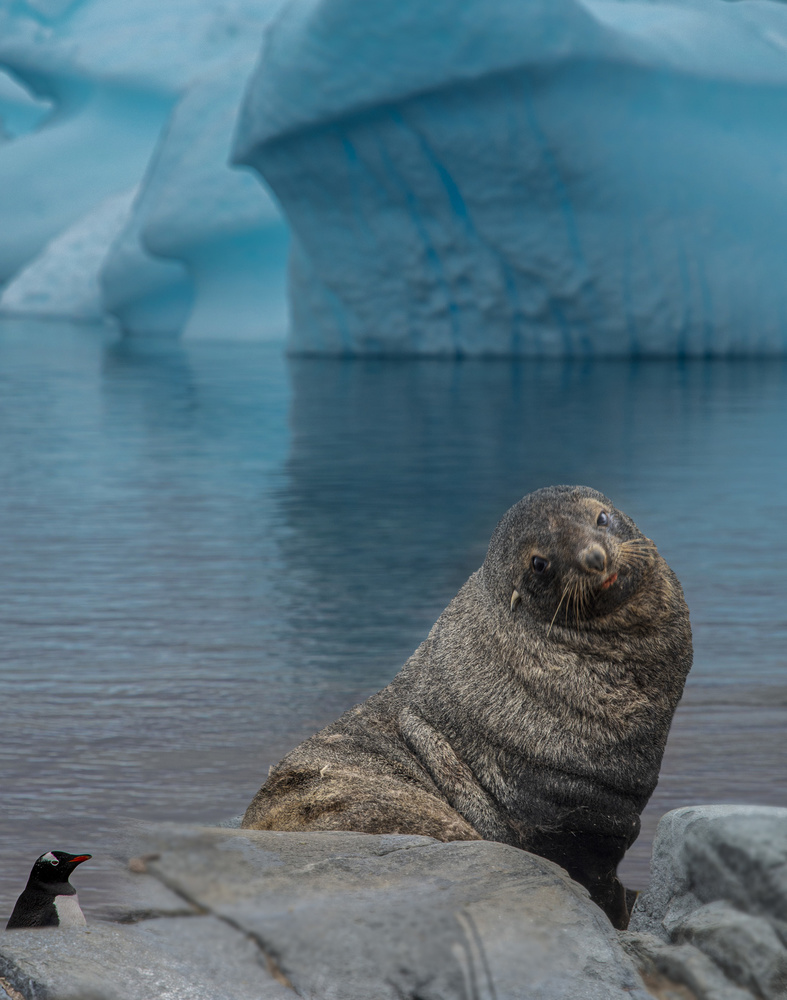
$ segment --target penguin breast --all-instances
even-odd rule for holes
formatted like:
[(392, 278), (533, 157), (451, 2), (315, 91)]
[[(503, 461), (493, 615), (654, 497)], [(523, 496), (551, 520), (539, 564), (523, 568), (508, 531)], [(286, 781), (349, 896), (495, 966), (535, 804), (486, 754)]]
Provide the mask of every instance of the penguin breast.
[(59, 927), (65, 927), (86, 926), (86, 920), (80, 907), (77, 894), (71, 895), (59, 895), (55, 896), (53, 901), (57, 913)]

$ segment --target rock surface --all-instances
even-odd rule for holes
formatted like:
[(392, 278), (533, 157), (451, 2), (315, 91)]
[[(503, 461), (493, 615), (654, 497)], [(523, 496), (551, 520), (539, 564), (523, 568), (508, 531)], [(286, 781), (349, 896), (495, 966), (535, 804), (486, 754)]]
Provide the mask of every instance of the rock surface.
[(620, 936), (622, 945), (635, 961), (647, 983), (651, 977), (665, 980), (688, 992), (679, 992), (677, 997), (700, 1000), (752, 1000), (753, 994), (731, 983), (712, 960), (691, 944), (667, 944), (654, 935), (645, 933), (621, 932)]
[(787, 152), (782, 125), (787, 109), (787, 6), (779, 3), (723, 3), (716, 0), (634, 3), (617, 0), (439, 0), (378, 5), (361, 0), (308, 0), (286, 6), (273, 26), (245, 103), (234, 156), (259, 170), (277, 194), (292, 227), (292, 348), (303, 353), (569, 356), (692, 355), (784, 352), (787, 299), (780, 263), (787, 248)]
[(292, 999), (292, 992), (271, 978), (255, 943), (220, 920), (206, 915), (199, 917), (158, 918), (132, 927), (93, 923), (86, 929), (47, 929), (7, 932), (0, 939), (0, 975), (27, 1000), (174, 1000), (286, 1000)]
[[(649, 888), (639, 897), (632, 916), (628, 946), (633, 953), (647, 954), (661, 972), (672, 962), (674, 978), (697, 989), (697, 982), (706, 984), (696, 995), (711, 1000), (724, 1000), (728, 997), (754, 996), (772, 1000), (787, 997), (787, 809), (750, 806), (694, 806), (672, 811), (662, 818), (655, 837)], [(675, 962), (683, 963), (685, 975), (675, 974)], [(696, 956), (702, 952), (704, 963)]]
[(130, 845), (138, 856), (117, 879), (119, 901), (109, 911), (115, 922), (92, 921), (86, 929), (13, 931), (0, 935), (0, 997), (21, 1000), (281, 1000), (297, 995), (316, 1000), (619, 1000), (783, 1000), (787, 995), (787, 810), (761, 807), (702, 806), (677, 810), (664, 816), (656, 838), (650, 888), (637, 901), (630, 930), (618, 935), (584, 890), (555, 865), (511, 847), (490, 842), (440, 843), (425, 837), (339, 833), (287, 833), (166, 825), (146, 830)]
[[(415, 1000), (564, 1000), (647, 1000), (648, 995), (608, 921), (583, 890), (554, 865), (505, 845), (480, 842), (441, 844), (428, 838), (337, 833), (299, 834), (174, 827), (158, 829), (140, 848), (141, 855), (154, 850), (161, 857), (147, 862), (148, 870), (194, 913), (190, 916), (160, 916), (128, 926), (92, 924), (86, 931), (9, 932), (0, 937), (0, 976), (28, 1000), (74, 995), (133, 1000), (228, 997), (273, 1000), (296, 994), (316, 1000)], [(169, 894), (157, 903), (166, 913), (174, 901)], [(141, 905), (136, 899), (131, 908), (139, 918)]]

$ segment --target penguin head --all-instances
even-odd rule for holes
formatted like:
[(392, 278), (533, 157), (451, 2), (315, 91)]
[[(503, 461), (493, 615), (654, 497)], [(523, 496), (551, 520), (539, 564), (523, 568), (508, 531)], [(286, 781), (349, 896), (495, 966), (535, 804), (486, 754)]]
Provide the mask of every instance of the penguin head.
[(90, 854), (74, 855), (60, 851), (49, 851), (39, 857), (34, 864), (30, 878), (38, 882), (62, 883), (68, 881), (70, 875), (79, 864), (91, 858)]

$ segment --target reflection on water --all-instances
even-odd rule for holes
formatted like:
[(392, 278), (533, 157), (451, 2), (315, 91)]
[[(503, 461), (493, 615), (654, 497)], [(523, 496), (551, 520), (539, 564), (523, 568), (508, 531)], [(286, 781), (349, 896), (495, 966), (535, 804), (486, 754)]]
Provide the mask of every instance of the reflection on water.
[(6, 323), (0, 326), (0, 613), (3, 637), (2, 694), (4, 806), (0, 877), (0, 918), (8, 912), (36, 854), (54, 847), (98, 856), (78, 874), (84, 908), (97, 914), (112, 892), (101, 859), (116, 831), (137, 820), (171, 818), (211, 822), (241, 812), (273, 762), (296, 741), (390, 679), (482, 556), (497, 518), (526, 491), (551, 483), (582, 482), (608, 493), (657, 543), (685, 586), (695, 634), (695, 666), (669, 744), (660, 783), (623, 873), (633, 884), (643, 883), (654, 819), (671, 806), (701, 801), (752, 801), (783, 804), (787, 781), (782, 735), (787, 715), (784, 600), (787, 370), (781, 363), (565, 363), (284, 360), (275, 345), (133, 345), (53, 324)]

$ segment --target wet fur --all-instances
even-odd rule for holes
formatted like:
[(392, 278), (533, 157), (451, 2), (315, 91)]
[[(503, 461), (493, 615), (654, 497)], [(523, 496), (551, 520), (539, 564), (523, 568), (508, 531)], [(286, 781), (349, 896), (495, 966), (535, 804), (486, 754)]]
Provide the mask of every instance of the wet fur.
[[(584, 487), (551, 487), (529, 495), (508, 511), (494, 533), (483, 567), (471, 576), (390, 685), (293, 750), (276, 766), (250, 805), (242, 822), (245, 828), (288, 830), (352, 830), (373, 833), (418, 833), (444, 840), (487, 839), (511, 844), (555, 861), (586, 887), (616, 926), (626, 926), (628, 914), (624, 890), (614, 872), (639, 831), (639, 816), (655, 787), (668, 732), (692, 659), (690, 622), (680, 584), (652, 543), (603, 495)], [(599, 546), (606, 564), (600, 573), (582, 563)], [(533, 555), (549, 560), (549, 571), (539, 575), (533, 571)], [(609, 513), (610, 526), (602, 528), (596, 523), (601, 510)], [(600, 584), (615, 571), (619, 576), (605, 588)]]

